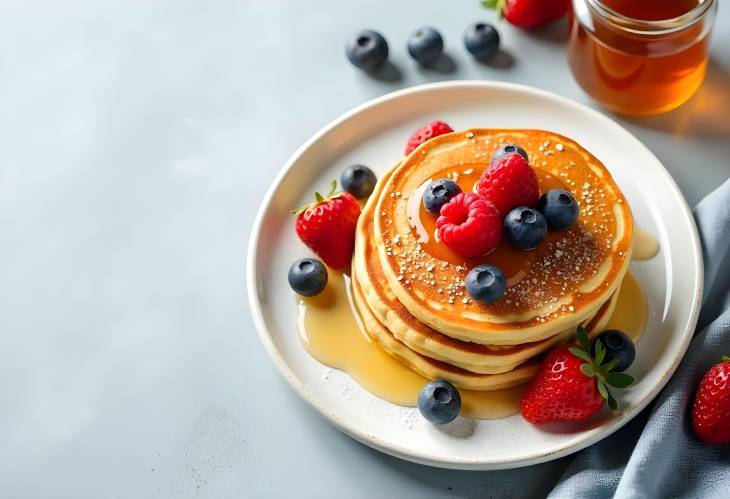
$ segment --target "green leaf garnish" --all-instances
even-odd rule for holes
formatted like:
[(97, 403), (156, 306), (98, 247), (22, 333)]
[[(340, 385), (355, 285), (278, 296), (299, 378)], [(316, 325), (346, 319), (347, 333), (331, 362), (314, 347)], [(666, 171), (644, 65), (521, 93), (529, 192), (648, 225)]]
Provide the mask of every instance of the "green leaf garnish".
[(613, 370), (618, 365), (619, 361), (618, 359), (612, 359), (612, 360), (605, 364), (603, 366), (604, 371), (607, 373)]
[(595, 354), (591, 355), (591, 345), (587, 332), (582, 326), (578, 326), (576, 335), (580, 347), (574, 346), (569, 348), (570, 353), (586, 362), (580, 365), (580, 369), (583, 374), (590, 378), (596, 378), (596, 386), (602, 398), (606, 400), (610, 408), (614, 410), (618, 408), (618, 403), (609, 390), (609, 386), (620, 388), (626, 388), (635, 382), (634, 378), (626, 373), (618, 372), (612, 372), (618, 364), (618, 358), (604, 363), (607, 351), (603, 342), (599, 341), (595, 344)]
[(636, 380), (631, 376), (622, 372), (610, 372), (605, 375), (606, 381), (609, 385), (619, 388), (625, 388), (633, 384)]
[(618, 404), (616, 400), (613, 396), (609, 390), (608, 393), (608, 399), (607, 399), (609, 407), (613, 410), (617, 410), (618, 408)]
[(590, 347), (590, 343), (587, 332), (582, 326), (578, 326), (577, 331), (577, 337), (580, 345), (582, 349), (586, 352), (590, 354), (591, 349)]
[(482, 0), (481, 2), (482, 6), (488, 9), (492, 9), (497, 11), (499, 17), (501, 18), (504, 7), (506, 3), (506, 0)]
[(583, 350), (579, 348), (575, 347), (570, 347), (569, 350), (572, 354), (579, 358), (588, 362), (592, 360), (590, 356)]
[(606, 351), (602, 341), (598, 341), (597, 340), (595, 350), (596, 348), (596, 354), (595, 352), (596, 357), (595, 360), (598, 365), (601, 365), (605, 359)]
[(607, 400), (609, 399), (609, 393), (608, 389), (602, 379), (597, 379), (597, 384), (598, 390), (602, 397)]

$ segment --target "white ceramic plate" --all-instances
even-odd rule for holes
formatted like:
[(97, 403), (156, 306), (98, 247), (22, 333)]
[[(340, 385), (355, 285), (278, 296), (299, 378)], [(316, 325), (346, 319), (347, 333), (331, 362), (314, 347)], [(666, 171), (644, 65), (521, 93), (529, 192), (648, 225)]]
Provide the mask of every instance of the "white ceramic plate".
[[(418, 87), (386, 95), (350, 111), (318, 132), (293, 155), (275, 180), (262, 203), (251, 237), (248, 258), (248, 292), (253, 318), (261, 338), (275, 364), (296, 391), (336, 427), (365, 444), (395, 456), (429, 465), (465, 469), (497, 469), (524, 466), (558, 458), (593, 444), (623, 426), (655, 397), (676, 369), (688, 345), (697, 320), (702, 284), (702, 261), (698, 237), (691, 213), (672, 178), (653, 154), (621, 126), (596, 111), (550, 93), (517, 85), (487, 82), (449, 82)], [(339, 370), (325, 377), (326, 367), (314, 360), (301, 346), (297, 331), (297, 308), (285, 276), (292, 261), (311, 253), (297, 240), (289, 210), (307, 202), (315, 190), (323, 190), (348, 165), (362, 162), (381, 174), (402, 155), (404, 144), (414, 129), (434, 119), (444, 120), (457, 130), (469, 127), (532, 128), (551, 130), (575, 139), (605, 164), (629, 199), (637, 223), (658, 237), (662, 251), (650, 261), (633, 263), (631, 269), (642, 284), (649, 302), (649, 325), (639, 345), (637, 360), (629, 371), (639, 379), (635, 386), (620, 393), (620, 412), (604, 411), (601, 416), (586, 422), (547, 431), (526, 423), (519, 415), (498, 420), (477, 422), (469, 438), (455, 438), (422, 420), (415, 409), (396, 406), (373, 397)]]

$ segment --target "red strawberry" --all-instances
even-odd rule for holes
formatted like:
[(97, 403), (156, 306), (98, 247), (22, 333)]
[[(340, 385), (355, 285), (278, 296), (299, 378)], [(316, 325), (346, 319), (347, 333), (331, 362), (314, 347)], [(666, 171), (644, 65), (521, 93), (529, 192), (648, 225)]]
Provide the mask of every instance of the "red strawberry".
[(502, 236), (502, 218), (497, 209), (489, 202), (472, 193), (459, 193), (440, 208), (440, 215), (437, 221), (438, 238), (459, 254), (468, 257), (476, 257), (486, 254), (498, 245)]
[(492, 202), (504, 216), (512, 209), (519, 206), (525, 206), (532, 207), (536, 206), (539, 199), (539, 188), (537, 176), (534, 171), (519, 153), (508, 153), (491, 162), (487, 169), (483, 172), (477, 184), (477, 194)]
[(361, 209), (360, 205), (354, 197), (348, 193), (342, 192), (336, 192), (336, 181), (332, 181), (330, 192), (325, 196), (315, 192), (315, 202), (293, 212), (298, 215), (296, 222), (296, 231), (300, 239), (328, 265), (336, 270), (343, 270), (349, 267), (353, 251), (356, 225)]
[(409, 154), (420, 145), (430, 139), (437, 136), (448, 133), (453, 132), (453, 130), (447, 123), (440, 121), (435, 121), (426, 125), (425, 125), (412, 134), (407, 143), (405, 150), (405, 155)]
[(521, 398), (521, 414), (529, 423), (540, 424), (561, 421), (580, 420), (588, 418), (600, 411), (606, 401), (613, 410), (617, 407), (617, 402), (608, 390), (607, 385), (623, 388), (633, 383), (634, 379), (627, 374), (620, 372), (612, 372), (619, 360), (614, 360), (602, 365), (606, 352), (605, 348), (601, 342), (596, 343), (596, 357), (590, 357), (590, 344), (585, 329), (578, 327), (578, 338), (581, 348), (568, 345), (560, 345), (548, 354), (531, 384)]
[(501, 13), (507, 21), (518, 27), (528, 29), (534, 28), (558, 19), (567, 13), (570, 5), (570, 0), (483, 0), (482, 3), (485, 7), (494, 9)]
[(730, 443), (730, 357), (723, 356), (721, 363), (717, 364), (710, 369), (702, 379), (695, 397), (692, 410), (692, 426), (697, 437), (707, 444), (723, 444)]

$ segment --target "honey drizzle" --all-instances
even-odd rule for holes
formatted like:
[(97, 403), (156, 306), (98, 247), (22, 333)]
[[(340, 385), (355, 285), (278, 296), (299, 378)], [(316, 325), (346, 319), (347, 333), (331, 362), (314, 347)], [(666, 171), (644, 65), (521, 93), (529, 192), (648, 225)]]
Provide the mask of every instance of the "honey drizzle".
[(623, 15), (629, 17), (636, 19), (652, 21), (672, 19), (680, 16), (690, 11), (700, 3), (700, 0), (603, 0), (606, 6)]
[[(423, 205), (422, 200), (423, 192), (430, 182), (439, 178), (445, 178), (455, 181), (463, 192), (472, 192), (486, 166), (485, 164), (474, 164), (448, 168), (439, 173), (438, 177), (426, 180), (408, 199), (407, 212), (409, 223), (426, 252), (440, 260), (470, 268), (482, 263), (488, 263), (498, 266), (504, 273), (508, 287), (514, 286), (526, 276), (535, 258), (535, 252), (516, 249), (504, 239), (492, 252), (482, 258), (466, 258), (458, 254), (445, 245), (438, 242), (436, 231), (436, 221), (438, 217), (428, 212)], [(566, 185), (556, 177), (543, 169), (535, 167), (540, 192), (546, 192), (554, 188), (569, 189)], [(548, 233), (548, 238), (557, 239), (562, 236), (558, 233)]]
[[(400, 363), (384, 351), (368, 337), (359, 323), (350, 295), (350, 283), (348, 278), (331, 271), (327, 288), (318, 296), (311, 298), (301, 298), (299, 305), (299, 327), (300, 337), (305, 348), (319, 362), (347, 373), (361, 386), (375, 396), (398, 405), (415, 407), (418, 393), (428, 380)], [(606, 328), (620, 329), (637, 342), (646, 326), (648, 312), (646, 299), (638, 282), (631, 273), (627, 273), (622, 283), (616, 308)], [(496, 419), (519, 413), (519, 400), (525, 388), (524, 385), (508, 389), (486, 392), (460, 389), (463, 416), (478, 419)]]

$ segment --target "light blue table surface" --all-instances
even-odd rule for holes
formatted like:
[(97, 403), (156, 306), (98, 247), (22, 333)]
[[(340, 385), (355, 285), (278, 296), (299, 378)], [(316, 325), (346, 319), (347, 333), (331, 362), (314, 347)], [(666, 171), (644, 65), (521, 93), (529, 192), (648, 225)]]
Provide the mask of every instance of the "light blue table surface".
[[(514, 62), (508, 67), (490, 67), (473, 62), (462, 49), (461, 35), (468, 22), (494, 19), (473, 0), (404, 2), (315, 0), (64, 2), (10, 0), (0, 3), (0, 498), (312, 497), (539, 497), (559, 479), (565, 459), (527, 469), (485, 473), (438, 470), (404, 462), (378, 453), (337, 432), (295, 395), (272, 365), (254, 331), (244, 289), (244, 257), (252, 221), (266, 188), (291, 153), (319, 128), (352, 107), (393, 90), (432, 81), (452, 79), (504, 80), (535, 86), (593, 105), (573, 80), (564, 58), (563, 23), (529, 34), (502, 24), (503, 47)], [(686, 106), (665, 116), (639, 120), (617, 119), (649, 146), (674, 176), (691, 206), (730, 175), (730, 10), (724, 3), (719, 12), (706, 84)], [(396, 81), (373, 80), (348, 65), (343, 55), (344, 40), (362, 26), (384, 32), (402, 77)], [(448, 74), (419, 69), (408, 59), (404, 45), (409, 32), (428, 23), (441, 29), (456, 69)]]

